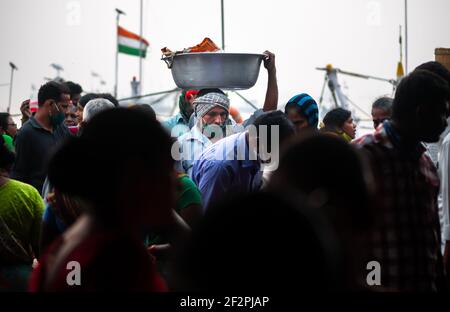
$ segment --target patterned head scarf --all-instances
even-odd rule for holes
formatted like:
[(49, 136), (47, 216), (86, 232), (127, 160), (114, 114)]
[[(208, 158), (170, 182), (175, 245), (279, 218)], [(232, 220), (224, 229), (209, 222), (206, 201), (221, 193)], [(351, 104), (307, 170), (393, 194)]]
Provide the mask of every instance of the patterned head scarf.
[(302, 93), (291, 98), (288, 102), (285, 107), (285, 111), (287, 114), (287, 109), (292, 107), (295, 108), (307, 119), (309, 126), (317, 128), (318, 124), (318, 120), (319, 114), (318, 106), (315, 100), (309, 95), (305, 93)]
[(224, 108), (228, 113), (230, 104), (228, 98), (225, 94), (219, 93), (211, 92), (198, 97), (194, 101), (194, 107), (195, 113), (198, 118), (202, 118), (212, 109), (217, 106)]

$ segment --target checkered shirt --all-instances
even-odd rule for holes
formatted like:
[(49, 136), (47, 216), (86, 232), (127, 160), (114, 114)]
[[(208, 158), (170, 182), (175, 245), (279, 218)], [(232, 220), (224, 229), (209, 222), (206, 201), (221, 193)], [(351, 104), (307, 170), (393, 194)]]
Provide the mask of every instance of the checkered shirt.
[(375, 213), (374, 226), (370, 229), (366, 245), (367, 249), (368, 261), (378, 261), (381, 266), (381, 286), (385, 289), (403, 291), (436, 291), (442, 289), (443, 272), (442, 255), (440, 249), (440, 227), (438, 214), (437, 197), (439, 189), (439, 180), (437, 171), (430, 157), (426, 155), (424, 146), (420, 144), (413, 150), (406, 150), (399, 135), (392, 127), (389, 122), (385, 122), (374, 134), (368, 135), (354, 141), (353, 144), (361, 148), (368, 158), (373, 170), (376, 185)]

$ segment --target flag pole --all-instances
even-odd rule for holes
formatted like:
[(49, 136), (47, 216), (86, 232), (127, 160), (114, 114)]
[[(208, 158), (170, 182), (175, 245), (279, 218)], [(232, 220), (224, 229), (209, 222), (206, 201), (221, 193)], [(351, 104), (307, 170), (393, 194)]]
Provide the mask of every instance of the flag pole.
[(7, 112), (9, 115), (11, 106), (12, 98), (13, 80), (13, 78), (14, 70), (18, 70), (18, 69), (11, 61), (9, 64), (11, 68), (11, 73), (10, 82), (9, 87), (10, 85), (9, 96), (9, 100), (7, 110)]
[(221, 23), (222, 41), (222, 50), (225, 50), (225, 38), (224, 21), (224, 0), (221, 0)]
[(405, 0), (404, 4), (405, 6), (405, 45), (405, 72), (407, 75), (408, 71), (408, 9), (407, 0)]
[(118, 41), (119, 35), (118, 31), (119, 29), (119, 22), (120, 16), (121, 14), (125, 15), (125, 12), (122, 11), (116, 8), (116, 10), (115, 8), (117, 14), (116, 19), (116, 47), (115, 66), (115, 79), (114, 92), (114, 96), (117, 97), (118, 95), (118, 63), (119, 45), (119, 39)]
[(142, 71), (143, 51), (143, 45), (142, 41), (143, 35), (143, 0), (140, 0), (140, 35), (139, 54), (140, 52), (139, 59), (139, 85), (138, 94), (141, 95), (142, 85)]

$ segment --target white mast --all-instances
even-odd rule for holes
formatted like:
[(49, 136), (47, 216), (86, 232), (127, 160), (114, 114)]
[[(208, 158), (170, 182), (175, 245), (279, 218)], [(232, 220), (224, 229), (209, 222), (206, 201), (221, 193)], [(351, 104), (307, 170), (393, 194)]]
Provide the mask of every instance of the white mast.
[(142, 72), (143, 52), (142, 54), (143, 45), (142, 41), (143, 35), (143, 0), (140, 0), (140, 36), (139, 53), (139, 80), (138, 91), (138, 95), (141, 95), (142, 93)]

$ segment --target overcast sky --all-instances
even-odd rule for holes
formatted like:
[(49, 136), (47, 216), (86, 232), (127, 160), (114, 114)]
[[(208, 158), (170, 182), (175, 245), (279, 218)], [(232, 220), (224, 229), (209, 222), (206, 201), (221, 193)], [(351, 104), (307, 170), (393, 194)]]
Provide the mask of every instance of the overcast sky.
[[(306, 92), (318, 99), (324, 79), (323, 73), (314, 69), (329, 63), (344, 70), (394, 79), (399, 58), (399, 25), (404, 25), (404, 0), (225, 0), (225, 51), (260, 53), (267, 49), (276, 53), (281, 108), (294, 94)], [(91, 76), (92, 71), (98, 72), (107, 83), (104, 91), (113, 91), (116, 35), (115, 28), (115, 7), (125, 11), (127, 16), (121, 16), (121, 25), (134, 32), (139, 33), (139, 0), (1, 0), (0, 5), (0, 84), (8, 83), (10, 78), (9, 60), (14, 62), (20, 70), (15, 73), (12, 112), (17, 114), (21, 101), (32, 96), (31, 84), (38, 88), (44, 81), (44, 77), (54, 77), (55, 72), (49, 65), (54, 62), (64, 66), (63, 77), (80, 83), (86, 91), (99, 88), (99, 80)], [(220, 0), (178, 0), (166, 1), (144, 0), (144, 36), (151, 44), (144, 64), (143, 93), (175, 88), (170, 71), (161, 59), (160, 49), (165, 46), (177, 50), (197, 44), (206, 36), (221, 45)], [(434, 60), (434, 50), (437, 46), (450, 48), (450, 0), (409, 0), (409, 70), (428, 60)], [(391, 93), (392, 87), (387, 83), (340, 76), (340, 80), (348, 97), (368, 111), (371, 103), (378, 96)], [(119, 55), (119, 97), (130, 96), (130, 79), (138, 74), (138, 57)], [(241, 92), (260, 107), (264, 99), (267, 77), (266, 71), (262, 69), (257, 84), (252, 89)], [(8, 102), (9, 87), (0, 86), (0, 110), (5, 111)]]

